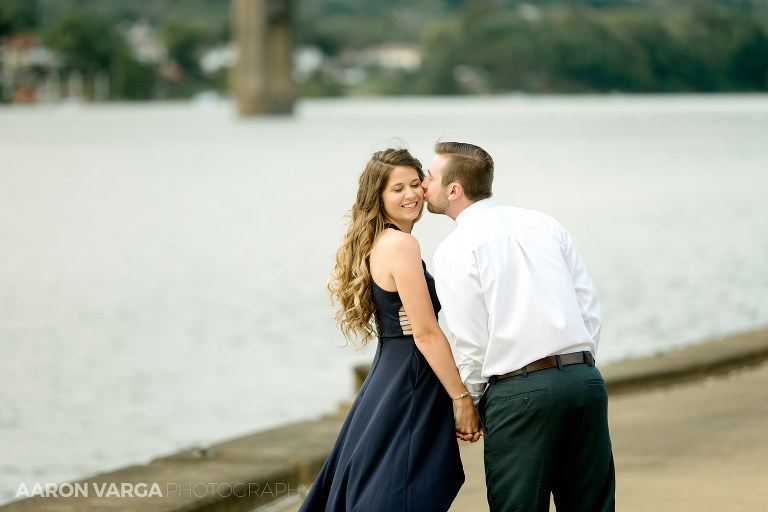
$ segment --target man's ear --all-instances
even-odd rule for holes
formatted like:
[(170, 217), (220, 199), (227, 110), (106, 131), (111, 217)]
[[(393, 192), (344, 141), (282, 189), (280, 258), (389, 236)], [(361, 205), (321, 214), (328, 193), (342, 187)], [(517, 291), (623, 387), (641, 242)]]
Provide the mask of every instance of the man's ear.
[(457, 182), (452, 182), (454, 183), (449, 184), (447, 192), (447, 197), (450, 201), (454, 201), (460, 198), (463, 194), (463, 188), (461, 184)]

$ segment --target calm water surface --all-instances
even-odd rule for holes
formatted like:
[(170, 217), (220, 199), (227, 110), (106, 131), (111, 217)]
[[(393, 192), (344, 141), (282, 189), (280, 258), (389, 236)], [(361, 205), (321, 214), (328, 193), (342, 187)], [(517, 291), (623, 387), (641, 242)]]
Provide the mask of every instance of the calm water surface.
[[(160, 455), (327, 412), (353, 393), (351, 365), (373, 357), (342, 346), (323, 288), (360, 173), (370, 153), (399, 137), (428, 165), (435, 138), (464, 140), (482, 145), (496, 158), (496, 201), (542, 210), (556, 217), (571, 232), (595, 280), (606, 314), (599, 355), (602, 363), (653, 353), (768, 324), (768, 96), (713, 96), (631, 97), (599, 97), (325, 100), (300, 102), (293, 118), (236, 119), (231, 103), (0, 108), (0, 502), (12, 500), (19, 483), (64, 481), (150, 459)], [(452, 220), (426, 214), (415, 230), (428, 265), (439, 241), (452, 229)]]

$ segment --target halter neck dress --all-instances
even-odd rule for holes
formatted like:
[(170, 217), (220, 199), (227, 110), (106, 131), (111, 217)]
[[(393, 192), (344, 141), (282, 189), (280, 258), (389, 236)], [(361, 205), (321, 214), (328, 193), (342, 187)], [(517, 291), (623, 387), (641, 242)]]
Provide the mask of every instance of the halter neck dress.
[[(378, 331), (378, 346), (368, 375), (361, 387), (344, 423), (332, 451), (301, 507), (300, 512), (332, 511), (379, 512), (444, 512), (448, 510), (464, 481), (464, 474), (456, 441), (452, 402), (427, 362), (416, 346), (412, 335), (404, 335), (397, 315), (402, 303), (398, 292), (385, 290), (372, 281)], [(440, 307), (433, 279), (421, 262), (436, 317)], [(388, 228), (397, 229), (393, 224), (386, 224)]]

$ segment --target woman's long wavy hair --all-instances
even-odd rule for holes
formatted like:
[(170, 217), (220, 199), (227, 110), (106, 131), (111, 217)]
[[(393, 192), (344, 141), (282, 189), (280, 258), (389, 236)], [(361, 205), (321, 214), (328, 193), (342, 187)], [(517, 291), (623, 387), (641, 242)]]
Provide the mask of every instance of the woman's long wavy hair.
[(356, 201), (347, 215), (349, 222), (347, 230), (337, 251), (335, 265), (329, 277), (327, 286), (332, 304), (340, 303), (335, 318), (346, 339), (356, 345), (355, 340), (359, 338), (361, 347), (377, 334), (374, 321), (376, 311), (372, 296), (372, 289), (370, 267), (370, 256), (375, 240), (384, 229), (385, 217), (382, 194), (393, 168), (398, 166), (411, 167), (417, 171), (419, 178), (423, 180), (424, 175), (420, 161), (411, 155), (407, 149), (390, 149), (374, 152), (360, 177)]

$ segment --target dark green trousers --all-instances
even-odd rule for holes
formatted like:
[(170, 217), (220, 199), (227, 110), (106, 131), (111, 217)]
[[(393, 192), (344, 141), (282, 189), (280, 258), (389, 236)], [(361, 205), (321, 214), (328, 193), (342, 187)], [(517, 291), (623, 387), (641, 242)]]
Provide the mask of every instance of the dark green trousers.
[(479, 411), (484, 430), (484, 456), (488, 497), (491, 512), (519, 512), (548, 511), (551, 492), (558, 512), (569, 511), (599, 512), (615, 510), (615, 472), (607, 419), (607, 393), (603, 377), (593, 365), (577, 364), (541, 370), (500, 380), (488, 387), (479, 404)]

